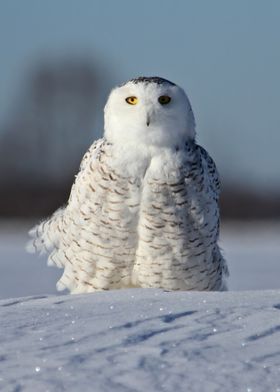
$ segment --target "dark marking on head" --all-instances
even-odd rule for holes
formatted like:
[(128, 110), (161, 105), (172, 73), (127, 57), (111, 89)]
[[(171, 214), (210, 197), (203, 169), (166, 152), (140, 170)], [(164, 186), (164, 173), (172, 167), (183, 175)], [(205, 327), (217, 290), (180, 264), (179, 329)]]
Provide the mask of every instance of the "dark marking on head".
[[(140, 77), (129, 80), (129, 82), (131, 82), (135, 84), (142, 83), (146, 83), (146, 84), (150, 83), (154, 83), (159, 85), (166, 84), (164, 83), (169, 84), (173, 86), (177, 85), (176, 84), (166, 79), (159, 77), (153, 76), (155, 77), (147, 77), (141, 76), (143, 77)], [(125, 84), (128, 83), (127, 81)]]

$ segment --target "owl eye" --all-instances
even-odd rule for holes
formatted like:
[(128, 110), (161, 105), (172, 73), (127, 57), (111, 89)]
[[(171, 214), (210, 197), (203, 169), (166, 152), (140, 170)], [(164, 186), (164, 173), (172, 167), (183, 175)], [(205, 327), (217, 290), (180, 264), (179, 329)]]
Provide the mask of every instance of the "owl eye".
[(165, 105), (169, 103), (171, 101), (171, 97), (167, 96), (163, 95), (165, 96), (161, 96), (158, 98), (158, 102), (162, 105)]
[(134, 96), (131, 96), (126, 98), (126, 102), (131, 105), (136, 105), (138, 102), (138, 98)]

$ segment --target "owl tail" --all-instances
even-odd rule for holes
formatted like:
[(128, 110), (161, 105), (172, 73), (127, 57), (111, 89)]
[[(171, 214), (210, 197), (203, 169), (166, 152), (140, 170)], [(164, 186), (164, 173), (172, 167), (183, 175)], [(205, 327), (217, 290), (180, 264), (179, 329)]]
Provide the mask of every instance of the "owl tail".
[(64, 207), (56, 211), (50, 218), (44, 221), (32, 228), (29, 232), (31, 239), (26, 245), (26, 249), (29, 253), (33, 253), (38, 252), (41, 254), (53, 252), (55, 250), (59, 247), (60, 235), (62, 230)]

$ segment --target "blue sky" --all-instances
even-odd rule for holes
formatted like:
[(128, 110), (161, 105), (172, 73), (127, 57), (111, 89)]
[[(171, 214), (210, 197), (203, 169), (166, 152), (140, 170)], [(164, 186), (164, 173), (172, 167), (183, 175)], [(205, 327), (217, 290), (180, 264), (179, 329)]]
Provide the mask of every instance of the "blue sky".
[[(57, 57), (72, 53), (76, 55), (89, 53), (101, 59), (108, 70), (112, 69), (112, 83), (116, 84), (137, 75), (157, 75), (165, 77), (184, 87), (192, 103), (197, 123), (198, 141), (212, 153), (224, 178), (237, 179), (262, 189), (266, 185), (279, 187), (280, 174), (280, 106), (280, 2), (276, 0), (261, 1), (255, 0), (220, 0), (166, 1), (88, 0), (0, 0), (0, 47), (1, 51), (0, 94), (0, 124), (4, 121), (18, 93), (24, 77), (33, 63), (49, 56)], [(100, 121), (103, 114), (100, 110)]]

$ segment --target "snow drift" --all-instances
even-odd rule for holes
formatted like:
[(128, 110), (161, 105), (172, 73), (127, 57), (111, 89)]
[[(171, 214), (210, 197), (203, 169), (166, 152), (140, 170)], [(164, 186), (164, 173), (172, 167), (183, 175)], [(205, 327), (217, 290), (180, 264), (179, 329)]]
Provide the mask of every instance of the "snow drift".
[(205, 392), (224, 391), (280, 391), (280, 291), (266, 291), (211, 293), (207, 292), (168, 292), (152, 289), (132, 289), (71, 296), (29, 297), (0, 301), (0, 317), (1, 321), (0, 386), (1, 391), (110, 391), (118, 392), (189, 391)]

